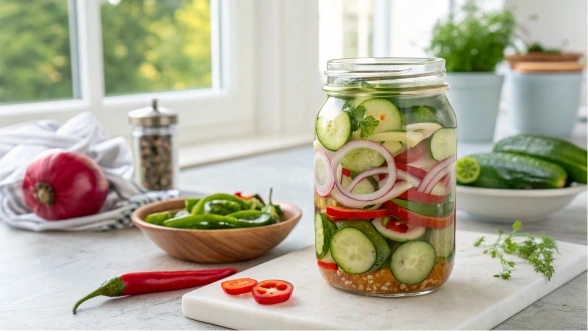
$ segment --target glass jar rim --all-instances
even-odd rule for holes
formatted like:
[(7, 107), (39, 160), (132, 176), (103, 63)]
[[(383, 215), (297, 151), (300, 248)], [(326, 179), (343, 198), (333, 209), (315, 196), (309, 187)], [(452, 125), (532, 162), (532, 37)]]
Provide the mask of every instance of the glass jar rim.
[(445, 60), (442, 58), (436, 58), (432, 57), (426, 58), (394, 57), (362, 57), (360, 58), (348, 58), (332, 59), (327, 62), (327, 70), (323, 73), (330, 77), (338, 77), (343, 76), (351, 78), (384, 79), (389, 79), (415, 77), (419, 77), (445, 74)]

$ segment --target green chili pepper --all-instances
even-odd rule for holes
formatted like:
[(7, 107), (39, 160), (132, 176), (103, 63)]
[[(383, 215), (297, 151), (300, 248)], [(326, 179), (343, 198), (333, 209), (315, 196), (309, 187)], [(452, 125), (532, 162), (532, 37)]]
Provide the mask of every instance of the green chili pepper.
[(233, 201), (225, 200), (213, 200), (205, 203), (204, 206), (204, 213), (206, 214), (227, 215), (241, 210), (240, 204)]
[(163, 225), (164, 221), (165, 221), (174, 217), (174, 213), (172, 212), (167, 211), (165, 212), (160, 212), (149, 214), (145, 219), (146, 222), (156, 225)]
[(273, 205), (272, 200), (273, 188), (270, 188), (268, 203), (263, 207), (261, 209), (262, 212), (269, 214), (274, 218), (276, 222), (279, 222), (280, 218), (283, 214), (283, 212), (280, 206), (278, 205)]
[(233, 224), (237, 227), (252, 227), (263, 226), (272, 224), (277, 223), (273, 216), (267, 213), (262, 212), (258, 210), (245, 210), (241, 211), (227, 215), (229, 217), (235, 218), (235, 221), (231, 224)]
[(243, 200), (233, 195), (221, 193), (213, 194), (206, 197), (202, 199), (193, 207), (191, 211), (192, 215), (203, 214), (204, 212), (204, 207), (205, 203), (210, 201), (217, 200), (223, 200), (232, 201), (238, 203), (241, 207), (241, 209), (250, 209), (250, 204)]
[(263, 202), (257, 198), (255, 197), (248, 199), (250, 206), (248, 209), (253, 210), (260, 210), (265, 206)]
[(192, 208), (202, 199), (200, 198), (189, 198), (185, 199), (185, 207), (186, 211), (191, 212)]
[(208, 214), (202, 214), (198, 215), (190, 215), (178, 218), (170, 219), (164, 222), (165, 226), (177, 228), (196, 229), (219, 229), (236, 228), (235, 224), (237, 220), (231, 217), (224, 216), (220, 215)]

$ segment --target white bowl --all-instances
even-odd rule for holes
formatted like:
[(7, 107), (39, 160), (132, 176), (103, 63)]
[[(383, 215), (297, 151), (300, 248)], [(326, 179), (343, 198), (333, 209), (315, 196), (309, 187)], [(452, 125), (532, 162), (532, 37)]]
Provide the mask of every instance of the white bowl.
[(518, 219), (525, 222), (539, 221), (570, 204), (578, 194), (586, 190), (586, 185), (574, 183), (571, 187), (556, 189), (521, 190), (501, 189), (493, 189), (464, 186), (457, 185), (456, 189), (457, 199), (457, 209), (468, 213), (472, 218), (483, 221), (494, 222), (512, 222)]

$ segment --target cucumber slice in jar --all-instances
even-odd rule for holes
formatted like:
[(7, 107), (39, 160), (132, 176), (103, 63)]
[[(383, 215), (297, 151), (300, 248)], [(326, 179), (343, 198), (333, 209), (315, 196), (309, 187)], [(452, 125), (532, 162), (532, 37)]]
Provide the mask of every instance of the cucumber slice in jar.
[[(427, 229), (424, 227), (410, 227), (406, 233), (399, 232), (388, 229), (383, 223), (383, 218), (375, 218), (372, 222), (376, 230), (383, 236), (394, 241), (401, 242), (405, 242), (418, 239), (424, 236)], [(395, 220), (390, 220), (391, 223)]]
[(423, 241), (411, 241), (401, 245), (396, 249), (392, 255), (390, 263), (390, 269), (395, 279), (401, 283), (409, 285), (415, 285), (424, 281), (431, 273), (435, 265), (436, 257), (435, 248), (430, 243)]
[(446, 228), (440, 229), (430, 229), (426, 237), (427, 241), (434, 246), (437, 256), (445, 258), (452, 256), (454, 252), (455, 242), (455, 235), (454, 224)]
[(358, 229), (352, 228), (345, 228), (336, 232), (333, 237), (330, 244), (332, 257), (342, 270), (350, 274), (360, 274), (369, 271), (376, 262), (376, 249), (374, 245), (366, 235)]
[[(379, 269), (386, 264), (388, 260), (391, 253), (391, 250), (388, 244), (382, 236), (373, 226), (370, 221), (340, 221), (336, 222), (336, 225), (339, 230), (348, 228), (352, 228), (356, 229), (360, 231), (371, 241), (374, 246), (376, 250), (376, 260), (372, 267), (367, 271), (372, 272)], [(332, 253), (333, 255), (336, 253)]]
[(385, 131), (400, 130), (403, 125), (402, 114), (394, 104), (388, 100), (379, 98), (376, 98), (365, 101), (361, 104), (365, 109), (365, 117), (372, 116), (379, 122), (374, 131), (374, 133), (384, 132)]
[(325, 216), (319, 213), (315, 213), (315, 218), (314, 224), (315, 230), (315, 249), (316, 255), (318, 259), (322, 259), (329, 251), (330, 242), (332, 237), (332, 234), (336, 228), (333, 224), (332, 226), (328, 223), (331, 223)]
[(383, 155), (378, 152), (368, 148), (358, 148), (351, 151), (342, 159), (341, 163), (342, 167), (347, 169), (353, 172), (360, 173), (365, 171), (382, 166), (386, 161)]
[(377, 133), (369, 137), (368, 139), (374, 141), (399, 141), (405, 143), (410, 147), (415, 147), (418, 143), (424, 139), (424, 133), (420, 130), (418, 131), (388, 131)]
[(456, 165), (456, 178), (458, 183), (462, 184), (466, 184), (471, 183), (477, 180), (481, 172), (481, 168), (477, 160), (471, 157), (466, 156), (457, 160)]
[(348, 114), (344, 112), (341, 112), (332, 118), (324, 116), (318, 117), (315, 127), (317, 138), (322, 145), (329, 150), (335, 151), (342, 147), (349, 140), (351, 132), (351, 122)]
[[(376, 183), (376, 187), (374, 187), (373, 183), (368, 179), (370, 178), (366, 178), (362, 180), (351, 190), (351, 193), (358, 194), (367, 194), (375, 192), (377, 189), (377, 181)], [(341, 183), (346, 189), (350, 183), (352, 180), (350, 177), (344, 176), (343, 177)]]
[(408, 108), (402, 109), (404, 110), (405, 118), (407, 124), (420, 123), (439, 123), (435, 115), (434, 108), (432, 109), (428, 106), (415, 106)]
[(445, 159), (450, 156), (456, 154), (457, 150), (457, 133), (455, 128), (444, 128), (438, 130), (431, 136), (430, 143), (430, 153), (432, 157), (436, 160), (440, 161)]

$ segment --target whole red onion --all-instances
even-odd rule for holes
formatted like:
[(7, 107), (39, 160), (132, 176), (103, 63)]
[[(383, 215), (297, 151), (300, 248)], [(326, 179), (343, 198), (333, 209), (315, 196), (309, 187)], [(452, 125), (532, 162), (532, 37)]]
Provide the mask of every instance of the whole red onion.
[(109, 184), (102, 170), (93, 160), (79, 153), (56, 150), (51, 150), (42, 154), (30, 164), (27, 168), (22, 186), (25, 204), (37, 215), (45, 220), (61, 220), (95, 214), (100, 210), (107, 196)]

